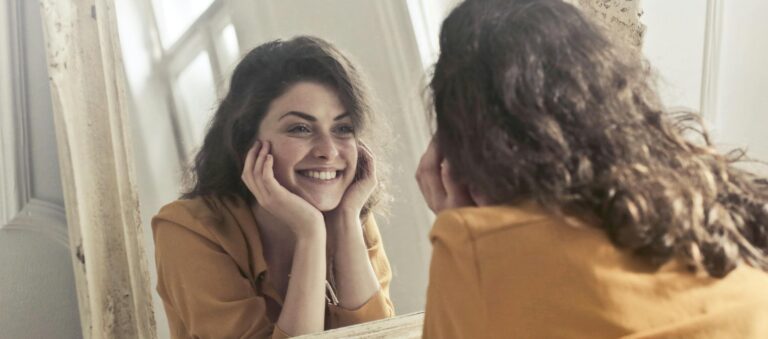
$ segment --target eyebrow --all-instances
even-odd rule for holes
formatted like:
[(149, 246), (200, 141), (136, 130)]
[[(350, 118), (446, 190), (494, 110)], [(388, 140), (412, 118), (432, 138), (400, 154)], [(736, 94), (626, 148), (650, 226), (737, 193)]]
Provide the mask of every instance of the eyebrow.
[[(302, 112), (295, 111), (291, 111), (282, 115), (278, 120), (278, 121), (290, 115), (296, 116), (305, 120), (307, 120), (313, 122), (317, 121), (317, 118), (309, 114)], [(350, 113), (346, 112), (344, 113), (339, 115), (334, 118), (334, 122), (350, 116)]]

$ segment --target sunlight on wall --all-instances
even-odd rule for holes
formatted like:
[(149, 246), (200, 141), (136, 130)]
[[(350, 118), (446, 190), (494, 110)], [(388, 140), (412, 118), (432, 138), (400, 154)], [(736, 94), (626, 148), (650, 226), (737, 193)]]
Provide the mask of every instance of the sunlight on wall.
[(192, 144), (197, 145), (201, 145), (205, 133), (207, 124), (211, 117), (216, 96), (214, 89), (215, 87), (210, 60), (207, 52), (203, 51), (180, 73), (175, 83), (175, 93), (181, 106), (182, 115), (188, 120)]
[(195, 21), (215, 0), (152, 0), (155, 15), (163, 46), (167, 48), (171, 47)]

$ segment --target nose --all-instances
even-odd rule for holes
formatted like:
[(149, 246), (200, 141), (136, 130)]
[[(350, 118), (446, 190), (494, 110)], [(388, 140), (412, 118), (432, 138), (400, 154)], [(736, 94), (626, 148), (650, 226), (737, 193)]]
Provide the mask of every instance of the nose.
[(338, 148), (332, 136), (323, 134), (315, 138), (312, 153), (314, 157), (327, 160), (331, 160), (336, 158), (339, 154)]

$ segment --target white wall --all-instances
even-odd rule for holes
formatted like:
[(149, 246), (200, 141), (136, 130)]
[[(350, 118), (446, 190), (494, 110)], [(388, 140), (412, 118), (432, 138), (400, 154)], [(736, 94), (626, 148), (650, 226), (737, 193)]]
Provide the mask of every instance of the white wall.
[[(695, 110), (712, 109), (704, 114), (716, 143), (723, 151), (738, 147), (746, 147), (751, 157), (768, 162), (768, 96), (764, 93), (768, 85), (768, 68), (764, 64), (768, 57), (768, 21), (763, 17), (768, 10), (768, 2), (761, 0), (674, 0), (645, 0), (642, 4), (644, 11), (643, 21), (647, 26), (647, 33), (644, 45), (644, 52), (662, 77), (662, 96), (669, 107), (687, 107)], [(719, 48), (709, 55), (713, 62), (709, 68), (704, 66), (706, 28), (711, 29), (713, 42), (719, 37)], [(714, 82), (709, 97), (702, 98), (702, 84), (707, 78)], [(765, 166), (746, 166), (764, 175), (768, 174)], [(707, 5), (712, 5), (716, 12), (707, 19)], [(713, 103), (710, 107), (706, 104), (708, 100)]]
[(0, 316), (0, 338), (77, 338), (82, 336), (80, 326), (74, 278), (66, 227), (51, 104), (40, 14), (38, 3), (21, 0), (10, 0), (0, 4), (0, 75), (0, 123), (0, 202)]
[[(716, 125), (719, 141), (729, 146), (747, 147), (752, 157), (768, 162), (768, 66), (768, 20), (764, 17), (768, 10), (768, 0), (744, 0), (734, 1), (723, 1), (723, 24), (717, 93), (717, 114)], [(764, 166), (758, 168), (764, 175), (768, 175), (768, 171)]]
[(646, 33), (642, 48), (652, 64), (659, 72), (663, 100), (671, 107), (684, 107), (698, 111), (700, 107), (700, 94), (705, 35), (706, 0), (677, 0), (673, 1), (653, 0), (646, 0), (641, 3), (644, 13), (640, 20), (646, 25)]

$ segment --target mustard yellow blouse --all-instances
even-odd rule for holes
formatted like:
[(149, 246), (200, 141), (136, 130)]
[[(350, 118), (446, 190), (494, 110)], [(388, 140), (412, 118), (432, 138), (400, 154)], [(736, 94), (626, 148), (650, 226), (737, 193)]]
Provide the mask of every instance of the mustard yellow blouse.
[(532, 204), (515, 207), (465, 208), (445, 211), (438, 216), (430, 235), (433, 247), (423, 335), (427, 338), (768, 338), (768, 274), (742, 264), (725, 278), (717, 279), (688, 272), (680, 262), (672, 262), (655, 271), (630, 254), (613, 246), (603, 231), (580, 222), (555, 217)]
[[(283, 301), (270, 281), (269, 272), (262, 251), (262, 245), (255, 219), (249, 207), (241, 200), (233, 201), (210, 198), (209, 199), (178, 200), (163, 207), (152, 220), (158, 278), (157, 291), (163, 301), (173, 338), (284, 338), (289, 336), (276, 326)], [(357, 310), (349, 310), (329, 304), (326, 311), (326, 330), (394, 316), (394, 309), (389, 296), (391, 272), (376, 223), (371, 216), (364, 224), (364, 236), (373, 268), (379, 280), (382, 289)]]

